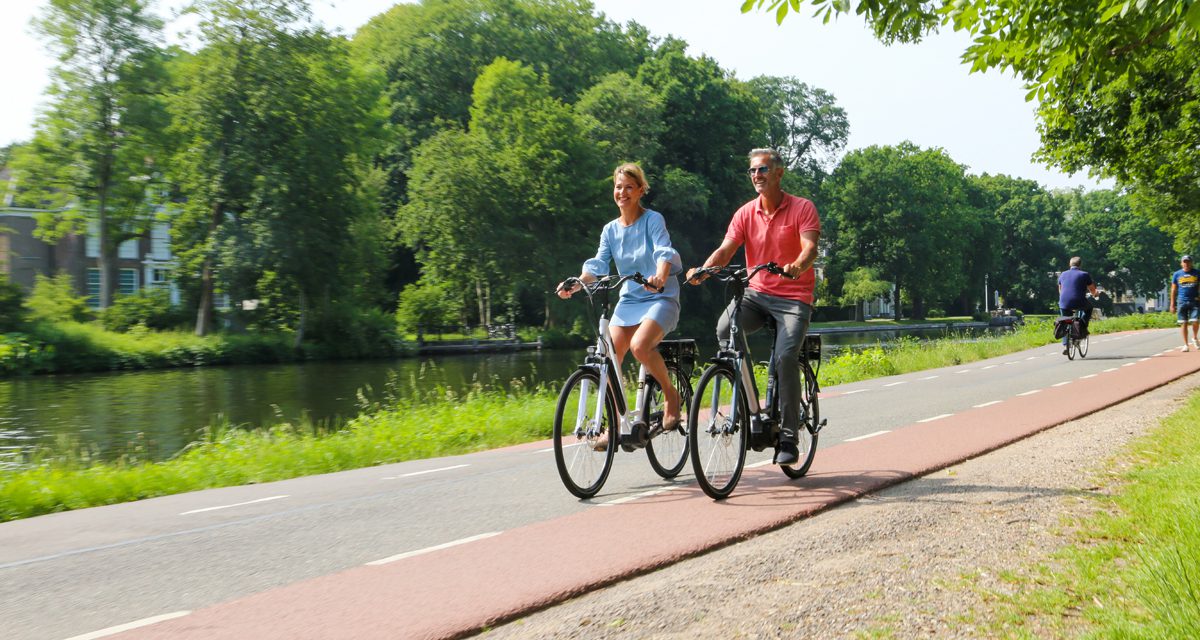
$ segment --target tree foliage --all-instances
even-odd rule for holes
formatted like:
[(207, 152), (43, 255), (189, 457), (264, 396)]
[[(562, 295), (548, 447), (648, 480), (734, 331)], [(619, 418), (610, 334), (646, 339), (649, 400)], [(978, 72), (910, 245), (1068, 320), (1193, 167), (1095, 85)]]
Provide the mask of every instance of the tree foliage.
[(1152, 225), (1144, 218), (1134, 214), (1129, 197), (1112, 190), (1098, 190), (1089, 192), (1077, 191), (1060, 196), (1067, 214), (1065, 245), (1069, 252), (1082, 258), (1084, 269), (1089, 271), (1099, 286), (1111, 292), (1131, 291), (1139, 295), (1153, 295), (1163, 288), (1177, 261), (1170, 236)]

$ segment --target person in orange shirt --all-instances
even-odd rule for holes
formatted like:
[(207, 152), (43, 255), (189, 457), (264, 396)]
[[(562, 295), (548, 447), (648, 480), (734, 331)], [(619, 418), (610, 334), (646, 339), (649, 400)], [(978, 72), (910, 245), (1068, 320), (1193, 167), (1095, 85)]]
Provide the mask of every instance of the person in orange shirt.
[[(781, 266), (790, 278), (783, 278), (761, 270), (752, 280), (743, 302), (739, 323), (748, 334), (764, 326), (768, 317), (774, 318), (777, 329), (775, 351), (782, 415), (780, 444), (773, 461), (780, 465), (792, 465), (798, 461), (797, 437), (800, 420), (801, 383), (799, 358), (813, 310), (815, 273), (812, 267), (816, 259), (821, 227), (817, 209), (811, 201), (785, 192), (780, 188), (785, 166), (777, 150), (760, 148), (750, 151), (748, 175), (758, 196), (740, 207), (734, 214), (721, 245), (706, 260), (703, 267), (727, 265), (741, 246), (745, 246), (747, 267), (773, 261)], [(718, 321), (717, 336), (719, 341), (728, 339), (732, 304)], [(692, 279), (694, 269), (688, 272), (689, 281), (696, 285), (708, 276)]]

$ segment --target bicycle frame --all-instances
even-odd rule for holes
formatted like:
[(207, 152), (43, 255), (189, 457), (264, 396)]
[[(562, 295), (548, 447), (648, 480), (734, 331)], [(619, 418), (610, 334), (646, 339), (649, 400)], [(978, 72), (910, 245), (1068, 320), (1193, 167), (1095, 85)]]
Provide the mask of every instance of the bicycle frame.
[(602, 311), (598, 324), (598, 336), (596, 345), (589, 349), (585, 365), (598, 368), (601, 401), (597, 403), (596, 413), (590, 424), (597, 425), (601, 423), (604, 404), (610, 392), (615, 400), (621, 436), (628, 436), (632, 431), (633, 424), (629, 418), (637, 416), (646, 403), (643, 397), (648, 374), (644, 365), (640, 365), (637, 378), (639, 393), (635, 394), (633, 407), (629, 407), (624, 383), (621, 377), (613, 354), (615, 350), (609, 332), (609, 320)]

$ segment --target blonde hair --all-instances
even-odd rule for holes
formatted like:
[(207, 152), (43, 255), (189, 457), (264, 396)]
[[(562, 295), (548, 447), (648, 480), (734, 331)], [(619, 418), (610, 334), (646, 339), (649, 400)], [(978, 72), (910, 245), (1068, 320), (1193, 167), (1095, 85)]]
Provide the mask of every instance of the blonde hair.
[(625, 176), (634, 180), (643, 190), (644, 194), (650, 192), (650, 186), (645, 176), (643, 169), (636, 163), (623, 163), (614, 169), (613, 177), (614, 181), (620, 176)]

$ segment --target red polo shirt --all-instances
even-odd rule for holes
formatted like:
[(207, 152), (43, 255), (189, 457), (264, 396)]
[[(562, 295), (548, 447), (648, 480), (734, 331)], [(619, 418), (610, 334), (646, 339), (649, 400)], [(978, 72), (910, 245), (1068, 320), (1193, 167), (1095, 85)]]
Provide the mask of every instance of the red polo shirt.
[[(735, 212), (725, 237), (739, 244), (745, 244), (747, 266), (753, 266), (772, 261), (782, 265), (795, 261), (801, 250), (801, 234), (808, 231), (820, 231), (820, 222), (815, 205), (807, 199), (784, 193), (782, 203), (770, 219), (761, 205), (761, 197), (748, 202)], [(810, 268), (794, 280), (761, 271), (752, 280), (750, 287), (760, 292), (784, 298), (799, 300), (812, 305), (815, 285), (815, 270)]]

